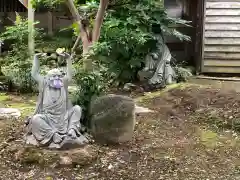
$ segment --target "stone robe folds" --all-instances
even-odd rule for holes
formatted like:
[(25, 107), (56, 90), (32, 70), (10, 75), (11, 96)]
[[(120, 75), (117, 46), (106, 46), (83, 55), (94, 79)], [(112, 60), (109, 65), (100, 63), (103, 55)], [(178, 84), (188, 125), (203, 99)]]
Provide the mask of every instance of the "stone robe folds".
[(67, 134), (70, 129), (74, 129), (78, 136), (80, 134), (79, 130), (80, 126), (80, 121), (79, 117), (81, 117), (81, 110), (79, 106), (75, 106), (68, 110), (68, 104), (66, 100), (67, 98), (67, 92), (64, 85), (61, 89), (59, 98), (55, 100), (52, 99), (51, 90), (47, 84), (46, 79), (44, 79), (43, 86), (42, 91), (39, 95), (39, 100), (37, 105), (36, 110), (33, 116), (30, 120), (28, 127), (28, 130), (40, 144), (45, 145), (51, 143), (54, 133), (58, 133), (61, 135)]
[[(68, 101), (68, 82), (69, 78), (66, 76), (63, 77), (63, 85), (61, 89), (55, 90), (49, 86), (49, 79), (47, 76), (43, 77), (36, 73), (38, 67), (37, 62), (37, 58), (35, 58), (35, 62), (32, 70), (33, 74), (32, 75), (38, 83), (39, 87), (39, 95), (35, 111), (32, 117), (28, 121), (27, 126), (27, 130), (26, 143), (36, 145), (48, 146), (51, 148), (61, 148), (63, 145), (68, 143), (73, 144), (83, 144), (87, 142), (87, 140), (79, 131), (81, 126), (80, 122), (81, 114), (81, 107), (77, 106), (72, 107), (70, 101)], [(62, 137), (62, 142), (56, 145), (53, 141), (53, 137), (56, 132)], [(78, 137), (73, 138), (68, 136), (68, 132), (73, 129)]]

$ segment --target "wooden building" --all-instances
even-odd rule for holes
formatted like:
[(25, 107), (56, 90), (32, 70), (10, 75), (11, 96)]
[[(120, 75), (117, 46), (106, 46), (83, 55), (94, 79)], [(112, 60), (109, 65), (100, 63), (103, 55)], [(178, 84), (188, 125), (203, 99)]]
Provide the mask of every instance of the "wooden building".
[(201, 59), (200, 57), (201, 63), (200, 72), (205, 73), (235, 73), (240, 74), (240, 0), (205, 0), (202, 7), (201, 11), (204, 17), (202, 21), (203, 25), (201, 34), (202, 38)]
[[(71, 13), (66, 13), (66, 11), (57, 10), (54, 12), (49, 12), (46, 10), (42, 9), (40, 10), (36, 10), (35, 15), (35, 21), (39, 21), (40, 23), (36, 25), (37, 27), (45, 29), (51, 34), (54, 30), (57, 30), (63, 28), (69, 27), (72, 23), (73, 19), (70, 14)], [(21, 16), (26, 17), (27, 17), (27, 8), (24, 6), (27, 6), (28, 0), (0, 0), (0, 31), (4, 25), (8, 25), (12, 24), (15, 20), (16, 16), (15, 12), (18, 12)]]
[(191, 42), (181, 41), (175, 37), (171, 36), (166, 36), (166, 42), (168, 46), (171, 51), (173, 58), (178, 61), (183, 61), (187, 62), (191, 66), (198, 66), (198, 62), (199, 54), (198, 56), (199, 48), (199, 42), (195, 40), (198, 39), (200, 26), (200, 21), (201, 16), (198, 12), (199, 10), (199, 6), (203, 0), (164, 0), (164, 6), (169, 16), (173, 18), (180, 18), (191, 22), (189, 25), (192, 27), (188, 27), (181, 25), (176, 25), (171, 28), (175, 28), (179, 31), (191, 37)]
[[(179, 30), (191, 36), (192, 40), (191, 42), (187, 43), (180, 42), (175, 39), (174, 41), (168, 41), (168, 45), (173, 53), (179, 48), (180, 52), (184, 52), (184, 56), (175, 56), (178, 58), (184, 58), (194, 64), (198, 73), (212, 73), (231, 74), (233, 75), (240, 74), (240, 0), (165, 0), (169, 5), (171, 1), (175, 1), (175, 4), (182, 8), (182, 18), (191, 21), (192, 28), (186, 27), (178, 27)], [(169, 11), (175, 13), (179, 14), (179, 11)]]

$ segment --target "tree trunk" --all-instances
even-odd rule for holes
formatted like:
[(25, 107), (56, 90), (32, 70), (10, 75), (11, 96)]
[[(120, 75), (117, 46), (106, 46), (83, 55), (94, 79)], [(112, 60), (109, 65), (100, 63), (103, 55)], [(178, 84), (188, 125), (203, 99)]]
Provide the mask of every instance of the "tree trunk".
[(100, 4), (99, 7), (95, 21), (92, 33), (92, 42), (96, 42), (98, 41), (100, 36), (101, 26), (102, 26), (105, 12), (109, 3), (109, 0), (100, 0)]
[[(83, 46), (83, 54), (86, 54), (88, 52), (89, 48), (89, 41), (87, 32), (82, 23), (82, 19), (77, 9), (74, 4), (73, 0), (67, 0), (67, 4), (69, 9), (72, 14), (73, 17), (76, 21), (78, 23), (80, 32), (79, 37), (78, 37), (76, 42), (75, 43), (75, 47), (76, 49), (77, 44), (76, 44), (80, 39), (81, 38)], [(75, 49), (71, 49), (74, 50), (75, 50)]]
[(91, 31), (87, 31), (88, 27), (85, 27), (83, 23), (82, 24), (82, 19), (77, 9), (74, 4), (73, 0), (67, 0), (67, 4), (69, 9), (72, 14), (72, 15), (79, 25), (80, 33), (72, 49), (72, 52), (74, 52), (80, 40), (82, 41), (83, 51), (83, 59), (84, 69), (88, 71), (91, 71), (92, 69), (92, 61), (88, 56), (89, 51), (91, 47), (91, 45), (99, 40), (101, 28), (103, 21), (105, 12), (109, 3), (109, 0), (100, 0), (100, 4), (98, 10), (95, 20), (93, 28), (92, 34), (88, 34), (92, 32)]

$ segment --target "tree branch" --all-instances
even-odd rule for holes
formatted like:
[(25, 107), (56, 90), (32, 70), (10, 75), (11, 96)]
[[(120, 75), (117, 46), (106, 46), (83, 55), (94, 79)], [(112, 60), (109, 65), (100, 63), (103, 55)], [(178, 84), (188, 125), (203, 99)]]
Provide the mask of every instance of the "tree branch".
[(102, 26), (105, 12), (109, 3), (109, 0), (100, 0), (100, 4), (98, 10), (95, 21), (92, 33), (92, 42), (97, 42), (100, 36), (101, 26)]
[(72, 50), (76, 50), (75, 49), (80, 40), (80, 38), (81, 38), (83, 45), (83, 53), (86, 53), (88, 51), (89, 41), (88, 37), (89, 37), (85, 27), (83, 23), (82, 24), (82, 19), (77, 9), (74, 4), (73, 0), (67, 0), (66, 2), (69, 9), (73, 17), (77, 22), (79, 25), (80, 33), (75, 43), (73, 48), (72, 49)]
[(71, 53), (74, 53), (76, 48), (79, 43), (81, 39), (81, 34), (79, 34), (74, 44), (74, 45), (71, 50)]

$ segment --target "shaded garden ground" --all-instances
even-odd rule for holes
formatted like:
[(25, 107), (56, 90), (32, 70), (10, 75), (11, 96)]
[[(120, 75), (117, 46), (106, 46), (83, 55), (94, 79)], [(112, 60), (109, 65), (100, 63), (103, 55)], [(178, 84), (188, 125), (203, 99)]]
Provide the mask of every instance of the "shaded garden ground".
[[(115, 147), (105, 147), (97, 145), (89, 145), (85, 149), (58, 153), (45, 150), (29, 148), (24, 148), (23, 142), (19, 141), (23, 135), (23, 121), (12, 121), (4, 122), (0, 121), (0, 178), (5, 180), (10, 179), (67, 179), (72, 180), (76, 179), (117, 180), (121, 179), (156, 180), (208, 180), (235, 180), (240, 179), (240, 141), (238, 132), (240, 132), (240, 94), (232, 91), (221, 91), (217, 89), (184, 84), (159, 92), (151, 93), (136, 98), (138, 103), (155, 111), (154, 113), (143, 115), (137, 117), (137, 124), (134, 137), (132, 142)], [(7, 106), (20, 107), (24, 116), (34, 108), (32, 98), (28, 97), (23, 100), (17, 96), (9, 96), (3, 95), (1, 99), (2, 106)], [(71, 165), (62, 161), (72, 159)], [(61, 167), (64, 163), (66, 167)]]

